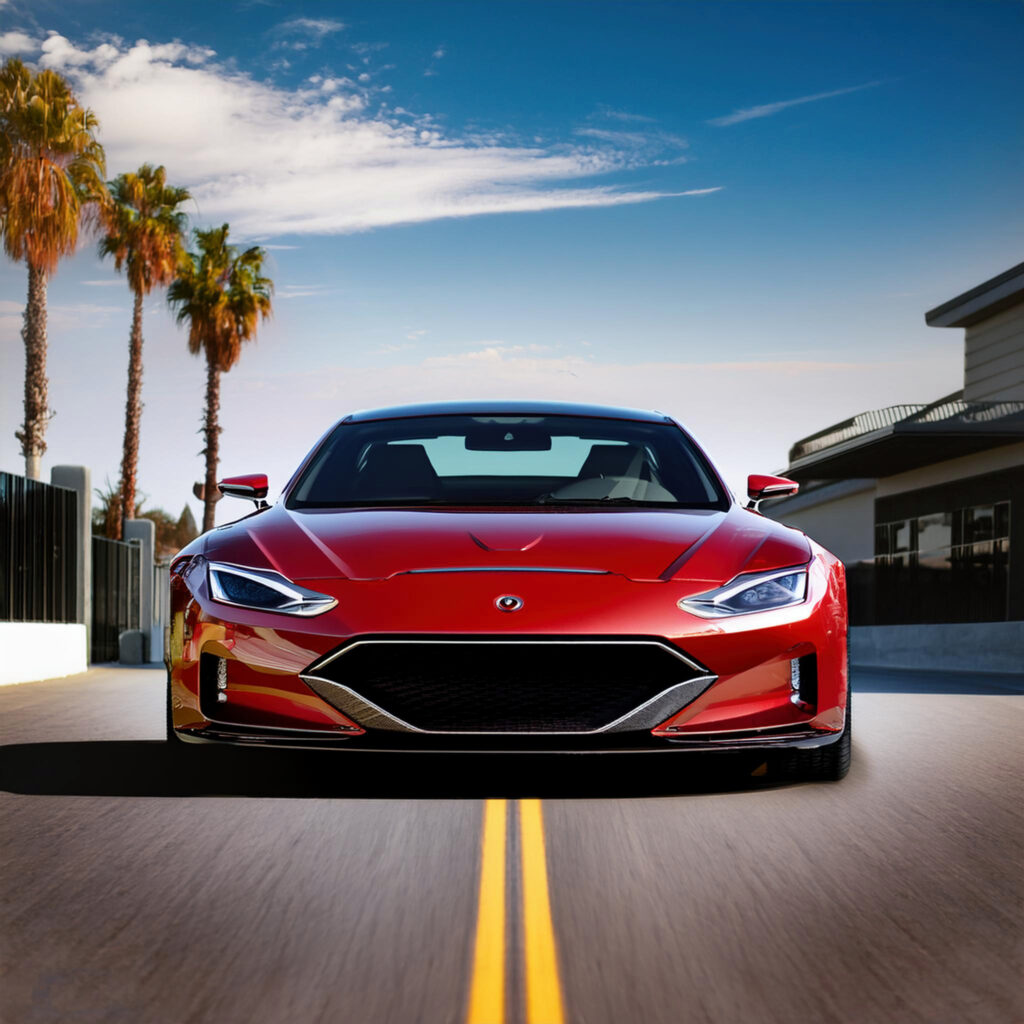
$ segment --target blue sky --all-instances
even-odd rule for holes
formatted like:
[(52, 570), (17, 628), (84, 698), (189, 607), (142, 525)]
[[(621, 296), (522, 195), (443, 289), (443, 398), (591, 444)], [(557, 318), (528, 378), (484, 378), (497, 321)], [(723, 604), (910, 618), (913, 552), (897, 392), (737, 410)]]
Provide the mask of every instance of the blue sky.
[[(275, 316), (224, 383), (223, 473), (268, 470), (276, 487), (325, 427), (352, 408), (427, 398), (536, 397), (656, 406), (687, 421), (737, 488), (746, 472), (779, 469), (793, 440), (865, 408), (937, 398), (961, 386), (962, 332), (925, 328), (922, 312), (1020, 260), (1024, 4), (858, 3), (219, 3), (160, 5), (0, 0), (0, 50), (65, 72), (101, 119), (111, 175), (149, 160), (195, 191), (194, 223), (230, 222), (237, 238), (267, 244), (278, 289)], [(46, 465), (89, 463), (96, 483), (117, 478), (131, 297), (91, 243), (59, 269), (50, 286), (51, 425)], [(146, 373), (140, 483), (152, 503), (178, 512), (202, 471), (198, 438), (203, 372), (155, 295), (146, 312)], [(18, 329), (25, 288), (24, 267), (0, 265), (0, 466), (17, 471), (23, 358)]]

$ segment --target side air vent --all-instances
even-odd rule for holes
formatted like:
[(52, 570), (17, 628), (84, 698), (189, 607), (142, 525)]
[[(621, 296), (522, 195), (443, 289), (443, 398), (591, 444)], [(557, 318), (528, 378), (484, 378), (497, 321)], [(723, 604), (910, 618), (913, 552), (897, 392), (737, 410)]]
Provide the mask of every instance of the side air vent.
[(213, 719), (219, 718), (218, 706), (227, 702), (227, 661), (215, 655), (204, 653), (200, 655), (199, 676), (200, 710), (205, 717)]
[(816, 654), (811, 654), (791, 661), (791, 673), (792, 703), (809, 712), (816, 712), (818, 703), (818, 682), (817, 659)]

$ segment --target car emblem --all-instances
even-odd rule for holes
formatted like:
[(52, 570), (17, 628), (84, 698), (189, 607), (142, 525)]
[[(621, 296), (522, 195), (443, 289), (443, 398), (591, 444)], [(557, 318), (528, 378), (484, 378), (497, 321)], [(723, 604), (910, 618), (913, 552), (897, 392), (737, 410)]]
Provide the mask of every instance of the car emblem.
[(498, 609), (507, 612), (512, 612), (520, 610), (523, 606), (523, 600), (517, 596), (509, 595), (504, 595), (496, 599), (495, 603)]

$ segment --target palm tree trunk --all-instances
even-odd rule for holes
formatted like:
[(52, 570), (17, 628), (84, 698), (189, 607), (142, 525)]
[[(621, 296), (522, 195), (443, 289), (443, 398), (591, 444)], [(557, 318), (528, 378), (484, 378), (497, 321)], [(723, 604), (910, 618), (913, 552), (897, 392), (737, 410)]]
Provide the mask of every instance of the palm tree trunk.
[(121, 539), (124, 532), (124, 521), (135, 516), (138, 456), (141, 409), (141, 393), (143, 366), (142, 358), (143, 342), (142, 328), (143, 296), (141, 292), (136, 292), (135, 297), (130, 342), (130, 351), (125, 419), (125, 428), (121, 469), (120, 510), (117, 539)]
[(46, 449), (44, 436), (48, 419), (48, 383), (46, 374), (47, 330), (46, 294), (47, 284), (45, 271), (29, 262), (28, 292), (22, 335), (25, 346), (24, 423), (21, 431), (16, 432), (26, 463), (26, 476), (31, 479), (41, 479), (41, 458)]
[(208, 357), (205, 419), (204, 430), (205, 440), (206, 472), (204, 494), (203, 533), (213, 528), (216, 502), (219, 496), (217, 485), (217, 470), (219, 458), (219, 395), (220, 371)]

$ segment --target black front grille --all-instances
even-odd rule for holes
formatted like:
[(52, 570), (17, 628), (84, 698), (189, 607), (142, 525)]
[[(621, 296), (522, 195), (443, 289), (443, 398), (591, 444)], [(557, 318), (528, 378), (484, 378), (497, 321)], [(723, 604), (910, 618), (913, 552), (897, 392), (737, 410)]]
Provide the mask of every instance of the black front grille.
[(584, 732), (602, 729), (672, 686), (705, 673), (661, 642), (639, 638), (555, 641), (547, 639), (414, 640), (356, 639), (309, 668), (305, 674), (336, 682), (408, 725), (430, 732)]

